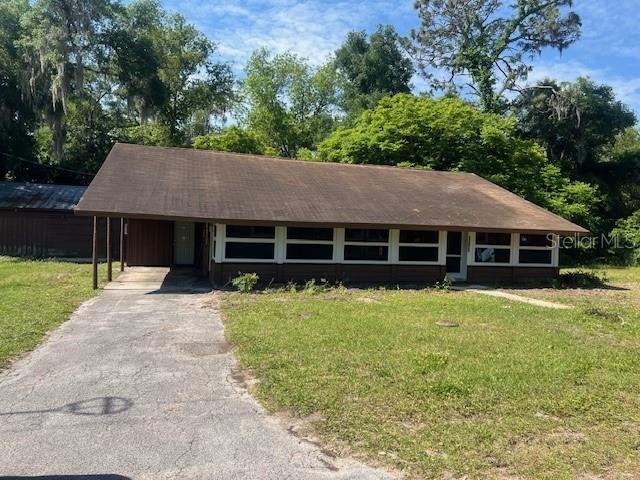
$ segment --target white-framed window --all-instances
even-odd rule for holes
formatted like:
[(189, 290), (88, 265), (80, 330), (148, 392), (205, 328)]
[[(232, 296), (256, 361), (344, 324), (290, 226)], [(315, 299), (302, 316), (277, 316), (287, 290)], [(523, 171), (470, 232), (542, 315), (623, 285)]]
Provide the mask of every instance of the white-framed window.
[(499, 232), (476, 232), (471, 234), (471, 264), (480, 265), (510, 265), (512, 261), (512, 234)]
[(438, 264), (440, 260), (440, 253), (441, 233), (436, 230), (399, 230), (398, 237), (398, 247), (397, 262), (403, 264)]
[(557, 257), (554, 239), (554, 234), (525, 234), (523, 233), (518, 235), (518, 242), (517, 261), (518, 265), (529, 266), (555, 266)]
[(223, 260), (237, 262), (274, 262), (276, 259), (276, 227), (272, 226), (238, 225), (225, 225), (224, 240)]
[(286, 227), (284, 262), (289, 263), (333, 263), (335, 254), (335, 232), (333, 228)]
[(390, 233), (389, 229), (374, 229), (352, 228), (344, 228), (344, 238), (343, 259), (344, 263), (389, 263), (390, 241)]

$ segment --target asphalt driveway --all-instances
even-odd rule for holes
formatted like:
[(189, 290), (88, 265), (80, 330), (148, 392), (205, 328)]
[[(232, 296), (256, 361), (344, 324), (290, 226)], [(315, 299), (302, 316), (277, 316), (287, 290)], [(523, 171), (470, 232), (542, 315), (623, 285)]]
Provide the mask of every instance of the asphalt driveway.
[(215, 310), (210, 307), (212, 296), (201, 291), (197, 283), (189, 284), (190, 292), (181, 292), (176, 280), (157, 278), (139, 270), (133, 270), (95, 298), (87, 302), (40, 347), (0, 375), (0, 476), (77, 475), (95, 479), (155, 479), (174, 478), (223, 479), (361, 479), (386, 478), (383, 473), (354, 462), (332, 458), (315, 445), (298, 438), (270, 418), (234, 378), (235, 360), (224, 340), (222, 327)]

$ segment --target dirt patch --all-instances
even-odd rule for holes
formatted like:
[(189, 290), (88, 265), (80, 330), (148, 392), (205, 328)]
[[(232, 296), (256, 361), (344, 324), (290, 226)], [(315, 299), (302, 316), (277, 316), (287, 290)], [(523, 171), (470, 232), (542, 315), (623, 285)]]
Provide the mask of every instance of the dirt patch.
[(380, 301), (374, 298), (368, 297), (361, 297), (357, 298), (358, 301), (366, 303), (373, 303), (377, 304), (381, 303)]
[(177, 348), (181, 352), (194, 357), (201, 357), (215, 355), (225, 354), (231, 350), (231, 346), (227, 342), (221, 341), (216, 341), (214, 342), (193, 342), (177, 344)]

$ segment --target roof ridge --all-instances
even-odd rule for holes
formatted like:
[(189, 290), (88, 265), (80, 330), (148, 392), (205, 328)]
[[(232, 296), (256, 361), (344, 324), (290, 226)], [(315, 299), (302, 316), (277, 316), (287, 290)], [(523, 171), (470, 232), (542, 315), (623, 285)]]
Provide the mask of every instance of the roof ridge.
[(417, 172), (464, 175), (477, 175), (471, 172), (457, 171), (439, 170), (411, 167), (402, 167), (395, 165), (364, 164), (362, 163), (347, 163), (318, 160), (306, 160), (288, 157), (283, 157), (258, 154), (250, 154), (215, 150), (201, 149), (185, 147), (162, 146), (134, 144), (130, 143), (116, 142), (116, 145), (123, 145), (144, 148), (152, 148), (170, 150), (175, 150), (193, 152), (199, 152), (213, 154), (219, 154), (236, 156), (249, 159), (263, 159), (286, 162), (292, 162), (308, 164), (318, 164), (351, 167), (372, 168), (402, 170)]

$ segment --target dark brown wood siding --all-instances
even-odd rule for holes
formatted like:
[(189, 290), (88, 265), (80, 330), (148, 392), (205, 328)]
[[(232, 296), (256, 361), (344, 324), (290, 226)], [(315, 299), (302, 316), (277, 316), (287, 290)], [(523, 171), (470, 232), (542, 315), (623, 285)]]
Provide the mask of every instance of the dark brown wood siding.
[(502, 283), (506, 284), (513, 283), (521, 283), (547, 281), (557, 277), (560, 270), (556, 267), (538, 267), (484, 266), (469, 266), (467, 273), (467, 281), (474, 283)]
[[(92, 254), (92, 239), (93, 219), (89, 217), (80, 217), (66, 211), (46, 211), (20, 210), (18, 211), (0, 211), (0, 255), (36, 257), (37, 258), (55, 257), (72, 258), (90, 258)], [(106, 255), (106, 247), (105, 218), (100, 218), (98, 224), (98, 255), (103, 259)], [(119, 221), (112, 221), (114, 258), (118, 259), (119, 253)]]
[(211, 262), (210, 280), (216, 285), (224, 285), (240, 273), (257, 273), (260, 277), (261, 283), (266, 284), (272, 281), (276, 283), (284, 283), (291, 281), (300, 283), (311, 279), (332, 281), (342, 281), (346, 283), (407, 283), (419, 285), (430, 284), (443, 279), (445, 272), (445, 266), (421, 265), (330, 264), (319, 264), (287, 263), (283, 264), (263, 263), (219, 263)]
[(132, 266), (169, 266), (172, 264), (173, 250), (173, 221), (147, 220), (129, 219), (127, 227), (127, 236), (126, 245), (127, 249), (126, 256), (127, 265)]

